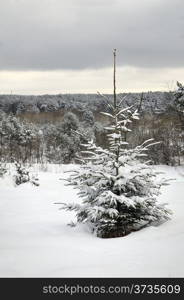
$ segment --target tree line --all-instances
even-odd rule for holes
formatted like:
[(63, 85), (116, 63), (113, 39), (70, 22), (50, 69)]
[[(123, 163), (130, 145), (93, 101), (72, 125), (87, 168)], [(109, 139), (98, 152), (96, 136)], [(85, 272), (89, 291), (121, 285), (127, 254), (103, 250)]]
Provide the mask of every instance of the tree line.
[[(8, 162), (12, 160), (20, 161), (24, 163), (71, 163), (75, 162), (81, 148), (82, 138), (85, 135), (94, 140), (96, 144), (104, 148), (108, 147), (108, 141), (104, 130), (104, 122), (108, 125), (109, 120), (104, 121), (103, 117), (96, 118), (95, 112), (89, 108), (83, 110), (80, 114), (65, 110), (61, 118), (57, 116), (56, 121), (54, 121), (54, 113), (50, 112), (52, 115), (52, 120), (48, 121), (36, 122), (32, 119), (27, 118), (24, 113), (17, 115), (0, 110), (0, 160)], [(183, 110), (184, 104), (184, 89), (182, 84), (178, 83), (178, 88), (176, 92), (172, 93), (173, 103), (167, 111), (162, 111), (153, 113), (145, 111), (141, 101), (144, 100), (144, 95), (138, 106), (141, 117), (140, 121), (130, 125), (131, 134), (126, 133), (126, 137), (131, 147), (141, 143), (148, 138), (154, 138), (155, 141), (161, 141), (157, 148), (150, 150), (149, 155), (154, 164), (158, 164), (177, 165), (181, 164), (184, 153), (184, 115)], [(104, 100), (103, 104), (108, 113), (108, 108)], [(39, 113), (37, 118), (41, 117), (41, 113)], [(125, 104), (123, 99), (122, 106)]]

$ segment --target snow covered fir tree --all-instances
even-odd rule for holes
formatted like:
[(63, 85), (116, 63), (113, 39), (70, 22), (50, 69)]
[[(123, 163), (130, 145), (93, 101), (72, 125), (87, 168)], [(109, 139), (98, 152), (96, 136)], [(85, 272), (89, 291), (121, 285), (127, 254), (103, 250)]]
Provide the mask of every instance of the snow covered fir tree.
[(174, 92), (174, 96), (175, 100), (174, 102), (177, 110), (182, 113), (183, 116), (184, 114), (184, 87), (181, 83), (177, 81), (177, 85), (178, 89)]
[(169, 219), (171, 211), (166, 208), (166, 204), (159, 204), (157, 200), (161, 187), (168, 184), (168, 180), (160, 179), (157, 172), (153, 170), (152, 166), (146, 157), (149, 149), (155, 143), (150, 139), (132, 149), (127, 142), (127, 133), (131, 133), (130, 125), (133, 121), (139, 119), (138, 111), (134, 111), (132, 106), (122, 108), (122, 104), (123, 98), (120, 102), (116, 96), (115, 62), (116, 56), (116, 50), (114, 50), (114, 104), (108, 103), (109, 111), (102, 114), (111, 120), (110, 125), (105, 127), (108, 136), (109, 146), (107, 150), (97, 146), (93, 141), (87, 141), (82, 145), (85, 149), (82, 152), (81, 163), (80, 167), (71, 173), (67, 180), (67, 184), (79, 190), (78, 196), (83, 200), (79, 203), (62, 203), (61, 209), (72, 210), (76, 211), (77, 223), (86, 223), (97, 236), (103, 238), (121, 237), (149, 225), (157, 225)]

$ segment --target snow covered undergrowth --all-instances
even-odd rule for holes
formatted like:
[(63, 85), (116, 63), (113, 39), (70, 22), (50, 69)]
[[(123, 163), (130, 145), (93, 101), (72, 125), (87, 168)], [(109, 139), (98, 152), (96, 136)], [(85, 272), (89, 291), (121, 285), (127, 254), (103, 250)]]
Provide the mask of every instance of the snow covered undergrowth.
[(160, 197), (160, 201), (167, 202), (174, 213), (171, 220), (158, 227), (150, 227), (121, 238), (105, 239), (98, 238), (91, 234), (85, 226), (70, 227), (66, 225), (75, 217), (69, 212), (59, 210), (59, 206), (53, 203), (57, 202), (78, 201), (75, 190), (70, 187), (64, 186), (64, 182), (59, 180), (63, 175), (63, 171), (73, 166), (63, 166), (59, 167), (49, 166), (47, 172), (39, 171), (40, 187), (35, 187), (28, 183), (15, 187), (14, 186), (9, 175), (0, 180), (0, 277), (184, 277), (184, 271), (184, 177), (184, 167), (177, 168), (164, 166), (156, 167), (166, 172), (165, 178), (176, 178), (170, 185), (162, 188), (163, 193)]

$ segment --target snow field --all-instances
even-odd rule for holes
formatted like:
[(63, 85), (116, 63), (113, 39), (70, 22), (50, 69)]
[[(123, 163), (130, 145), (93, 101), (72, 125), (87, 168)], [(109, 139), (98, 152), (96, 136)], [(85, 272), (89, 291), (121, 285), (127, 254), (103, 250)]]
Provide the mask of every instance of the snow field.
[(107, 239), (100, 239), (91, 234), (86, 226), (70, 227), (66, 224), (75, 219), (73, 214), (59, 209), (59, 205), (53, 204), (57, 202), (78, 201), (76, 191), (70, 187), (64, 185), (64, 181), (59, 180), (63, 176), (63, 171), (73, 168), (73, 165), (61, 166), (48, 165), (45, 172), (36, 166), (34, 170), (39, 172), (40, 186), (36, 187), (27, 183), (14, 188), (10, 174), (0, 180), (0, 277), (184, 277), (184, 260), (183, 256), (184, 250), (184, 167), (177, 168), (164, 166), (156, 167), (160, 170), (164, 170), (166, 178), (175, 178), (170, 185), (162, 188), (162, 195), (159, 197), (160, 201), (167, 202), (174, 213), (171, 220), (158, 227), (150, 227), (121, 238)]

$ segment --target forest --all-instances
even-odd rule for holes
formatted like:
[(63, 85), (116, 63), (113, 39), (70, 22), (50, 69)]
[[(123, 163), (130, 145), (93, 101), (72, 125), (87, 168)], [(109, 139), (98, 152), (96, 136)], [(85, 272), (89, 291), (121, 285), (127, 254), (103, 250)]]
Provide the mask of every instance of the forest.
[[(83, 136), (87, 135), (89, 139), (93, 139), (98, 145), (104, 148), (108, 147), (108, 140), (103, 127), (112, 121), (102, 115), (101, 111), (109, 112), (108, 103), (113, 102), (113, 95), (103, 95), (99, 93), (97, 94), (80, 94), (31, 96), (9, 95), (0, 95), (0, 155), (1, 163), (16, 161), (24, 163), (54, 163), (61, 164), (74, 163), (81, 149), (81, 144), (83, 140)], [(184, 118), (183, 113), (184, 101), (183, 99), (184, 89), (181, 83), (177, 82), (177, 90), (168, 92), (157, 92), (118, 94), (117, 95), (122, 107), (131, 106), (138, 111), (141, 117), (139, 121), (131, 124), (130, 129), (132, 130), (131, 134), (126, 133), (126, 138), (131, 148), (149, 138), (153, 138), (156, 142), (161, 141), (158, 145), (149, 152), (149, 157), (154, 164), (180, 165), (182, 161), (184, 153), (184, 136), (183, 132), (184, 124)], [(76, 135), (74, 131), (78, 131), (81, 134)]]

